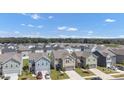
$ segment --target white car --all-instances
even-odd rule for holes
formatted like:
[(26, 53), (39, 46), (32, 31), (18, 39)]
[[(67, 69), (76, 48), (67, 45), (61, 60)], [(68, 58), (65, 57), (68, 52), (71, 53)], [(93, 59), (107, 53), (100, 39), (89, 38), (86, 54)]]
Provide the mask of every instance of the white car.
[(45, 77), (45, 79), (50, 79), (50, 74), (46, 74)]

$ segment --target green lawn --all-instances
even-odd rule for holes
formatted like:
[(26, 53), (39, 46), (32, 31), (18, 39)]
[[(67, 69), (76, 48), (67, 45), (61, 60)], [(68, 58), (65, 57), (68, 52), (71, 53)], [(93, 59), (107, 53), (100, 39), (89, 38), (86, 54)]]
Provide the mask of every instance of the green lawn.
[(105, 44), (106, 47), (112, 47), (115, 48), (120, 46), (117, 44)]
[(18, 80), (26, 80), (24, 79), (31, 80), (36, 80), (36, 77), (33, 77), (31, 73), (30, 72), (26, 72), (24, 71), (23, 70), (22, 75), (19, 76)]
[(119, 62), (121, 63), (116, 64), (116, 66), (124, 66), (124, 61)]
[(25, 66), (29, 66), (29, 59), (23, 59), (23, 68)]
[(124, 77), (124, 74), (121, 74), (117, 75), (111, 75), (116, 78), (120, 77)]
[(97, 70), (98, 69), (103, 72), (107, 74), (117, 73), (119, 73), (115, 71), (104, 67), (101, 67), (97, 66)]
[(94, 75), (91, 71), (87, 70), (88, 71), (83, 71), (82, 68), (75, 68), (75, 70), (79, 75), (83, 77), (87, 76), (91, 76)]
[(91, 80), (93, 78), (83, 78), (86, 80)]
[(60, 72), (55, 70), (51, 70), (51, 74), (50, 75), (52, 80), (60, 80), (65, 79), (69, 79), (68, 75), (67, 75), (65, 72), (62, 76)]

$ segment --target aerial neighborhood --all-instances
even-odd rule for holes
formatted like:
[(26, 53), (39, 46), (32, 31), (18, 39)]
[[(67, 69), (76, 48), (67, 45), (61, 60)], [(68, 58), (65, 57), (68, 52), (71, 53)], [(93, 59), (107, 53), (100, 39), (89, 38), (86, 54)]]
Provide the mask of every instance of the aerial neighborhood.
[(118, 47), (112, 47), (100, 44), (93, 44), (73, 43), (46, 43), (48, 44), (43, 43), (31, 44), (33, 43), (22, 44), (4, 43), (3, 45), (1, 42), (0, 47), (0, 79), (3, 80), (113, 80), (124, 79), (124, 46), (122, 45), (118, 45)]

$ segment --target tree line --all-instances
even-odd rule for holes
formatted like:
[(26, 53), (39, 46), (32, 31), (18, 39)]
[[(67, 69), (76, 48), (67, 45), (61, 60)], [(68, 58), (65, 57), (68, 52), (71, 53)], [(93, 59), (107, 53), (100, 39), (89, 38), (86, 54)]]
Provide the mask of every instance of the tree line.
[(97, 44), (124, 44), (124, 39), (119, 38), (121, 39), (103, 39), (89, 38), (0, 38), (0, 43), (18, 43), (16, 44), (23, 43), (82, 43)]

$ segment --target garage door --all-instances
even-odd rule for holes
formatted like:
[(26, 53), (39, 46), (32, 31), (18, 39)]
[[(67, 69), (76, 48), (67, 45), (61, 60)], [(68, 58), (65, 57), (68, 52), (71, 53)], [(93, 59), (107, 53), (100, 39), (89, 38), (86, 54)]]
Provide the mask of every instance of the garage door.
[(65, 67), (66, 72), (67, 71), (72, 70), (75, 68), (73, 67)]
[(96, 68), (98, 66), (96, 64), (93, 64), (89, 65), (89, 68)]
[(11, 80), (18, 80), (18, 73), (14, 73), (12, 74), (5, 74), (5, 77), (8, 77), (9, 75), (10, 79)]

